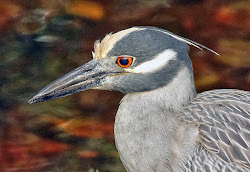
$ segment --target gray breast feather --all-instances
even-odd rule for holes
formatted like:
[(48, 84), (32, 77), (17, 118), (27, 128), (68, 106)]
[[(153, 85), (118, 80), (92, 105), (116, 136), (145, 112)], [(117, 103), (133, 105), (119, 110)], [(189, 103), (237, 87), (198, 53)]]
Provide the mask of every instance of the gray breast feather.
[(226, 162), (233, 163), (240, 166), (245, 168), (250, 169), (250, 92), (230, 89), (224, 89), (220, 90), (214, 90), (205, 92), (198, 94), (196, 98), (187, 106), (184, 109), (180, 114), (180, 117), (183, 122), (192, 123), (198, 124), (199, 128), (199, 139), (202, 146), (209, 152), (218, 157)]

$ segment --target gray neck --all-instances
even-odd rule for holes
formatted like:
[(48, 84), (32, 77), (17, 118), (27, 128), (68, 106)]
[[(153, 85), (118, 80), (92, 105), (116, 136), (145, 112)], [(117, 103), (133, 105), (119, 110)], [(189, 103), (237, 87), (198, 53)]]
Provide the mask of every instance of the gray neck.
[(171, 148), (173, 145), (174, 131), (176, 130), (175, 126), (178, 126), (178, 121), (175, 115), (179, 111), (195, 97), (196, 93), (193, 78), (193, 74), (186, 68), (182, 69), (174, 79), (165, 86), (157, 89), (145, 92), (130, 93), (125, 95), (121, 102), (115, 121), (115, 141), (122, 161), (127, 171), (170, 171), (174, 168), (170, 165), (173, 160), (173, 156), (171, 152)]

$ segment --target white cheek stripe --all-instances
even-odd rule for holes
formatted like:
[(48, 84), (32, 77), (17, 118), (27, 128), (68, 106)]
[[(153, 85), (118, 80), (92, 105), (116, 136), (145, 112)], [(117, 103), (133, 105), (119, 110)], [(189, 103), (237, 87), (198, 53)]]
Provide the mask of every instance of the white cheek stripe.
[(151, 60), (143, 63), (133, 68), (125, 69), (127, 72), (138, 73), (145, 73), (154, 72), (164, 67), (169, 61), (170, 60), (175, 59), (177, 54), (174, 50), (170, 49), (167, 49), (157, 55)]

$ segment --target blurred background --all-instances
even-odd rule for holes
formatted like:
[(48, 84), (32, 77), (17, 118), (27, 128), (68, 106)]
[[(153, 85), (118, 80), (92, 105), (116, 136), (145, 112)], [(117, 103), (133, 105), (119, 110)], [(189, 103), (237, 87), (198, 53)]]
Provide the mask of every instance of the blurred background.
[(81, 171), (93, 172), (97, 170), (110, 172), (125, 171), (121, 163), (114, 145), (113, 126), (115, 116), (122, 94), (117, 92), (91, 90), (64, 98), (42, 103), (29, 105), (27, 101), (37, 92), (52, 81), (66, 73), (92, 59), (91, 53), (95, 40), (103, 38), (107, 33), (114, 32), (134, 26), (143, 26), (147, 25), (160, 27), (182, 36), (200, 43), (218, 52), (222, 56), (217, 56), (207, 51), (201, 51), (195, 48), (191, 48), (190, 55), (194, 65), (195, 81), (198, 92), (219, 88), (236, 88), (250, 91), (250, 1), (244, 0), (118, 0), (0, 0), (0, 172), (7, 172), (45, 171), (56, 172)]

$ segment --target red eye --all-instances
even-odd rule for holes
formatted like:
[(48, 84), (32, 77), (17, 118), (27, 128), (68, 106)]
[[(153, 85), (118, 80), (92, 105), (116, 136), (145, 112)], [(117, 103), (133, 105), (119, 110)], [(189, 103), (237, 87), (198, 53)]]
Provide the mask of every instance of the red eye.
[(132, 57), (118, 57), (117, 60), (117, 64), (122, 67), (125, 68), (126, 68), (132, 65), (133, 59)]

